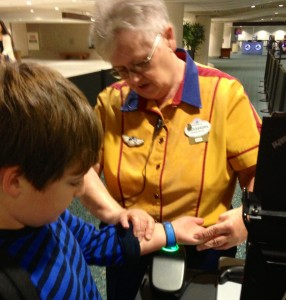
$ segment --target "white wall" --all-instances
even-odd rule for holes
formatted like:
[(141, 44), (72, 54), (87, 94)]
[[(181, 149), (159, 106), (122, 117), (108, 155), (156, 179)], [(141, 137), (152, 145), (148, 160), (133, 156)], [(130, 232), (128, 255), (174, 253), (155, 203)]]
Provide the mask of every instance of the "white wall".
[(258, 40), (267, 40), (269, 39), (269, 35), (274, 35), (276, 40), (283, 40), (284, 36), (285, 34), (286, 36), (286, 26), (271, 26), (255, 27), (251, 26), (253, 27), (242, 27), (242, 34), (238, 36), (238, 40), (241, 41), (247, 40), (251, 40), (253, 35), (256, 35)]
[[(220, 23), (212, 22), (211, 27), (210, 39), (209, 52), (209, 57), (218, 57), (220, 54), (220, 48), (232, 48), (232, 44), (235, 42), (234, 29), (235, 27), (230, 23), (226, 23), (224, 24)], [(251, 26), (249, 27), (242, 27), (242, 34), (238, 36), (238, 41), (240, 45), (242, 41), (248, 40), (252, 40), (253, 35), (257, 36), (257, 39), (260, 40), (266, 41), (269, 39), (269, 35), (274, 35), (277, 40), (282, 40), (286, 34), (286, 26), (267, 26), (257, 27)], [(223, 26), (223, 37), (221, 37), (221, 26)]]
[[(67, 51), (72, 52), (82, 51), (90, 53), (90, 58), (94, 59), (98, 59), (99, 57), (95, 50), (88, 48), (88, 40), (90, 24), (88, 23), (80, 23), (76, 24), (60, 23), (12, 23), (11, 26), (13, 30), (13, 38), (16, 49), (21, 51), (22, 57), (26, 57), (40, 59), (60, 59), (59, 53)], [(37, 32), (39, 37), (39, 50), (29, 50), (27, 46), (27, 32)]]
[[(59, 23), (11, 23), (10, 26), (16, 50), (20, 50), (23, 57), (46, 59), (59, 59), (59, 53), (66, 51), (85, 51), (90, 53), (90, 58), (95, 59), (99, 59), (99, 57), (94, 49), (88, 49), (88, 45), (89, 23), (79, 23), (75, 24)], [(208, 17), (204, 18), (195, 17), (191, 15), (185, 16), (185, 20), (202, 23), (206, 28), (206, 35), (207, 41), (201, 46), (199, 54), (195, 59), (202, 63), (206, 63), (206, 57), (211, 56), (218, 56), (218, 50), (221, 47), (229, 48), (234, 40), (234, 34), (233, 36), (234, 27), (229, 23), (224, 24), (223, 35), (221, 33), (221, 25), (216, 25), (212, 22), (210, 27)], [(239, 41), (246, 40), (251, 40), (253, 35), (257, 35), (259, 40), (268, 40), (270, 35), (275, 35), (276, 40), (281, 40), (286, 34), (286, 26), (266, 26), (264, 27), (242, 27), (242, 35), (237, 36)], [(27, 32), (38, 32), (39, 36), (40, 47), (40, 51), (29, 51), (27, 47)], [(178, 45), (180, 47), (182, 33), (182, 29), (178, 20), (178, 16), (182, 13), (180, 9), (180, 13), (174, 13), (172, 20), (176, 26), (176, 33)]]

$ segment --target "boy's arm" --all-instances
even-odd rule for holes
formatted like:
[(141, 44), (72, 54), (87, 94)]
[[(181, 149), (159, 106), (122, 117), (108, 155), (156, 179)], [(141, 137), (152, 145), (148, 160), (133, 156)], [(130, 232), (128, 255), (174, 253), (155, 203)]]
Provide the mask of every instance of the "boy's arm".
[(105, 227), (99, 230), (91, 223), (87, 223), (78, 217), (73, 215), (67, 210), (60, 217), (75, 237), (88, 264), (102, 265), (116, 265), (124, 263), (131, 264), (138, 261), (140, 255), (144, 255), (158, 250), (167, 245), (167, 234), (168, 236), (168, 242), (172, 241), (176, 244), (186, 244), (195, 245), (199, 243), (194, 235), (203, 232), (206, 230), (203, 226), (203, 219), (194, 217), (186, 216), (177, 219), (171, 222), (173, 230), (166, 234), (163, 224), (159, 223), (155, 224), (154, 232), (150, 241), (144, 239), (140, 241), (133, 233), (132, 223), (128, 229), (124, 229), (119, 223), (117, 226), (111, 225)]
[(166, 232), (162, 223), (156, 223), (153, 234), (151, 240), (143, 239), (140, 243), (138, 240), (133, 234), (131, 228), (126, 230), (121, 227), (123, 226), (117, 226), (117, 234), (120, 245), (121, 245), (122, 253), (125, 263), (132, 265), (135, 262), (137, 262), (140, 256), (159, 250), (163, 247), (170, 246), (172, 245), (167, 245), (167, 240), (173, 242), (172, 246), (176, 244), (196, 245), (200, 242), (205, 242), (195, 238), (195, 235), (203, 233), (206, 229), (202, 227), (203, 223), (203, 219), (189, 216), (185, 216), (172, 221), (171, 224), (173, 226), (169, 226)]
[(102, 221), (108, 224), (116, 224), (120, 223), (125, 228), (129, 227), (128, 221), (132, 221), (134, 235), (141, 240), (144, 236), (148, 241), (152, 236), (153, 231), (155, 223), (153, 218), (143, 210), (136, 209), (132, 209), (128, 210), (120, 206), (112, 197), (109, 193), (101, 180), (98, 175), (92, 167), (85, 176), (85, 194), (81, 197), (81, 201), (86, 208), (95, 216)]

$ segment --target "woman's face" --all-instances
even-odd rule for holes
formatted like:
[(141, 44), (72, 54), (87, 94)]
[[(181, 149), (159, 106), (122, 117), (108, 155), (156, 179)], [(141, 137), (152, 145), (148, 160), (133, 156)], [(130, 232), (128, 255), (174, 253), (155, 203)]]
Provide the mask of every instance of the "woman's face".
[[(159, 38), (155, 38), (151, 41), (146, 39), (142, 33), (125, 30), (119, 32), (116, 36), (115, 45), (115, 49), (110, 61), (115, 69), (124, 70), (127, 74), (125, 79), (131, 88), (133, 90), (146, 99), (159, 100), (163, 99), (169, 92), (172, 86), (174, 70), (173, 66), (174, 50), (170, 48), (168, 40), (162, 33)], [(136, 66), (141, 64), (147, 57), (153, 55), (147, 66), (144, 67), (144, 71), (140, 72), (136, 72)]]

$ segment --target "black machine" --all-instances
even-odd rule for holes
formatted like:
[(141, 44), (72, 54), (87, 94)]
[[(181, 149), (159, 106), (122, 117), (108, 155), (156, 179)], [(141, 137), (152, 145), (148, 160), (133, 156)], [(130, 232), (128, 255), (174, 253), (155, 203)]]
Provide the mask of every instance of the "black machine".
[(259, 150), (256, 174), (255, 184), (253, 193), (249, 193), (245, 190), (243, 194), (243, 205), (244, 209), (243, 213), (244, 221), (248, 231), (247, 254), (245, 264), (241, 295), (240, 300), (253, 299), (286, 299), (286, 190), (286, 113), (274, 114), (270, 117), (264, 117), (263, 122)]

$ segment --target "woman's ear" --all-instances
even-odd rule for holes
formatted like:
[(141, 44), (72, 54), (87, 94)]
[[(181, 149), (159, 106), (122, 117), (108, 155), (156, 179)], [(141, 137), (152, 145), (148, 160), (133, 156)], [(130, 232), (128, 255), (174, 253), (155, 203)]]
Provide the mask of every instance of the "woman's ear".
[(12, 197), (17, 197), (21, 192), (21, 186), (22, 188), (21, 181), (22, 176), (19, 172), (19, 168), (17, 167), (6, 167), (8, 168), (4, 168), (1, 172), (2, 182), (2, 186), (3, 192), (7, 194)]
[(167, 46), (171, 49), (172, 49), (173, 53), (176, 50), (177, 46), (177, 45), (174, 32), (174, 28), (170, 25), (168, 26), (167, 26), (164, 32), (164, 38), (165, 38), (167, 42)]

